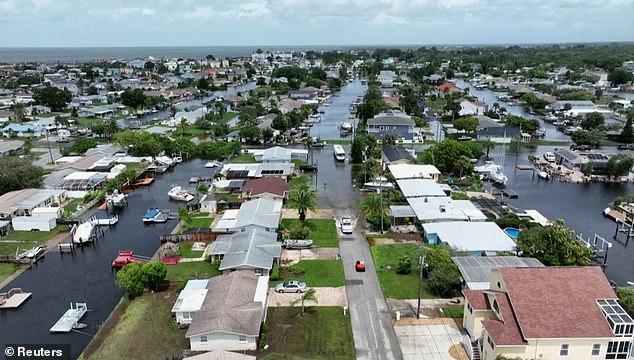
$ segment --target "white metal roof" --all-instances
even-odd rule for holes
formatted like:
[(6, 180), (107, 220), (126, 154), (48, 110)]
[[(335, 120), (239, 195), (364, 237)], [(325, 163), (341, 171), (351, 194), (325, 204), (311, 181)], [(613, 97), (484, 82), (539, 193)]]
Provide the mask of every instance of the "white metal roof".
[(485, 215), (473, 205), (472, 201), (466, 200), (454, 200), (446, 196), (442, 197), (438, 196), (436, 197), (429, 197), (407, 198), (408, 203), (411, 206), (419, 221), (426, 222), (455, 221), (484, 221), (487, 219)]
[(437, 183), (433, 180), (425, 179), (402, 179), (396, 181), (403, 194), (406, 198), (415, 197), (434, 197), (441, 196), (443, 197), (447, 196), (441, 185)]
[(442, 243), (446, 243), (453, 248), (460, 250), (473, 252), (488, 251), (515, 251), (515, 244), (508, 235), (493, 222), (475, 222), (455, 221), (453, 222), (444, 222), (423, 224), (423, 229), (427, 238), (431, 234), (436, 234), (438, 238)]
[(174, 312), (194, 312), (200, 310), (200, 309), (208, 291), (207, 288), (208, 280), (192, 280), (188, 281), (185, 287), (181, 292), (171, 311)]
[(396, 180), (403, 179), (421, 178), (426, 179), (431, 179), (435, 175), (441, 174), (441, 172), (433, 165), (402, 164), (392, 164), (387, 166), (391, 173)]

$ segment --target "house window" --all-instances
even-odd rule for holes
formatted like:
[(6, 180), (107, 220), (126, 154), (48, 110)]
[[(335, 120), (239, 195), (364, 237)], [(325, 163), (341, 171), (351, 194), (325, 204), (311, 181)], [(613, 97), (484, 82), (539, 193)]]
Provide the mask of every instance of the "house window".
[(593, 344), (591, 355), (594, 356), (598, 356), (600, 353), (601, 348), (601, 344)]
[(471, 303), (467, 303), (467, 309), (469, 313), (472, 313), (473, 311), (473, 309), (471, 305), (469, 304)]
[(208, 339), (206, 335), (202, 335), (200, 338), (200, 342), (203, 343), (207, 343)]
[(631, 347), (631, 341), (612, 341), (608, 343), (607, 350), (605, 358), (608, 359), (629, 359), (629, 355)]
[(383, 126), (379, 126), (379, 130), (382, 131), (386, 128)]
[(562, 344), (560, 348), (560, 356), (568, 356), (569, 348), (569, 344)]
[(240, 335), (239, 338), (239, 342), (242, 343), (246, 343), (247, 341), (247, 340), (246, 336), (242, 335)]
[(495, 312), (498, 313), (500, 312), (498, 304), (496, 300), (494, 300), (492, 306)]
[(495, 348), (495, 344), (489, 335), (488, 337), (487, 335), (487, 342), (493, 351)]
[(261, 269), (255, 269), (255, 275), (261, 276), (263, 274), (263, 270)]
[(190, 320), (192, 319), (191, 314), (191, 312), (183, 312), (182, 316), (184, 320)]

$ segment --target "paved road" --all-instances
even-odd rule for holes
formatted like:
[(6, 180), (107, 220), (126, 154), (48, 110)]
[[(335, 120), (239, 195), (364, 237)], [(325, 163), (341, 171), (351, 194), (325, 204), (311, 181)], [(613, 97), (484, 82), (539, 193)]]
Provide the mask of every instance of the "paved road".
[[(370, 360), (399, 360), (403, 358), (392, 323), (392, 316), (380, 287), (368, 245), (362, 228), (357, 221), (354, 234), (348, 235), (340, 235), (340, 252), (344, 267), (344, 271), (347, 284), (346, 289), (356, 351), (357, 359)], [(357, 205), (361, 194), (352, 186), (351, 166), (347, 164), (343, 165), (334, 161), (331, 147), (315, 152), (315, 158), (319, 158), (319, 173), (318, 192), (322, 201), (334, 208), (334, 215), (337, 220), (342, 216), (350, 216), (357, 220), (358, 210)], [(366, 266), (366, 273), (355, 273), (354, 264), (357, 259), (364, 259)]]

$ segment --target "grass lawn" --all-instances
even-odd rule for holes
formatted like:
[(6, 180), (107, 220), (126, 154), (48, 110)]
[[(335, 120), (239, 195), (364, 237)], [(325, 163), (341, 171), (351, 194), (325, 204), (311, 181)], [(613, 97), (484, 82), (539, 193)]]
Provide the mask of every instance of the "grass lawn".
[[(414, 299), (418, 298), (418, 270), (419, 246), (412, 244), (397, 244), (395, 245), (377, 245), (370, 248), (377, 272), (377, 274), (384, 296), (389, 298), (402, 299)], [(408, 274), (399, 274), (396, 272), (398, 261), (404, 256), (409, 256), (412, 263), (412, 271)], [(429, 289), (425, 281), (423, 281), (422, 297), (425, 298), (437, 298)]]
[(345, 285), (345, 281), (342, 261), (338, 260), (304, 260), (292, 266), (285, 268), (280, 268), (280, 281), (275, 281), (274, 285), (279, 282), (290, 280), (296, 280), (305, 282), (310, 287), (336, 287)]
[(1, 282), (9, 276), (13, 274), (17, 269), (17, 266), (13, 264), (4, 263), (0, 263), (0, 282)]
[(71, 200), (65, 207), (64, 205), (64, 216), (69, 217), (73, 215), (77, 210), (78, 206), (83, 202), (83, 199), (79, 198)]
[(130, 301), (122, 312), (115, 326), (107, 330), (101, 329), (107, 332), (96, 336), (105, 338), (97, 340), (96, 349), (87, 348), (82, 359), (160, 359), (167, 355), (173, 355), (180, 354), (182, 350), (189, 348), (189, 343), (185, 337), (186, 330), (177, 328), (171, 315), (171, 309), (178, 295), (174, 290), (162, 292), (147, 293)]
[(299, 167), (307, 164), (307, 162), (303, 160), (298, 159), (294, 159), (290, 161), (295, 165), (295, 169), (299, 169)]
[(252, 154), (247, 153), (243, 153), (231, 159), (230, 160), (231, 163), (257, 163), (257, 162)]
[(21, 253), (41, 244), (45, 243), (60, 232), (67, 229), (67, 227), (63, 225), (58, 225), (56, 228), (49, 232), (35, 231), (34, 232), (28, 231), (15, 231), (10, 233), (0, 241), (0, 255), (16, 255), (16, 252)]
[(441, 307), (443, 313), (445, 317), (452, 318), (462, 318), (464, 314), (464, 307), (462, 306), (449, 306), (445, 307)]
[(303, 184), (307, 184), (309, 179), (309, 176), (303, 175), (301, 176), (296, 176), (289, 180), (289, 188), (292, 189), (297, 186)]
[(258, 359), (266, 360), (303, 359), (326, 360), (355, 360), (355, 349), (349, 316), (344, 316), (342, 307), (308, 307), (303, 317), (298, 307), (276, 307), (268, 309), (267, 322), (267, 342), (269, 349), (256, 352)]
[(339, 140), (324, 140), (324, 143), (327, 144), (333, 144), (346, 145), (350, 145), (352, 144), (352, 140), (348, 140), (343, 139)]
[(182, 234), (186, 232), (190, 229), (195, 228), (209, 228), (213, 222), (213, 218), (209, 217), (192, 217), (192, 221), (188, 224), (184, 223), (180, 230)]
[(175, 255), (179, 255), (185, 258), (200, 258), (203, 254), (204, 251), (193, 251), (192, 248), (194, 241), (184, 241), (178, 243), (179, 249), (177, 254)]
[[(307, 219), (306, 224), (311, 230), (307, 238), (313, 240), (315, 246), (324, 247), (338, 247), (338, 237), (336, 223), (334, 219)], [(287, 229), (300, 223), (299, 219), (283, 219), (281, 225), (281, 229)]]
[(181, 280), (186, 281), (192, 279), (205, 279), (216, 276), (222, 273), (218, 270), (219, 262), (213, 263), (205, 261), (199, 262), (192, 262), (180, 263), (176, 265), (172, 265), (168, 266), (168, 270), (166, 278), (168, 280)]

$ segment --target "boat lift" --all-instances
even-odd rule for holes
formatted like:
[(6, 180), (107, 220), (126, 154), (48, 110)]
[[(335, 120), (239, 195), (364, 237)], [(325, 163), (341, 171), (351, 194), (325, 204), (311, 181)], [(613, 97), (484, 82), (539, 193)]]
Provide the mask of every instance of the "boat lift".
[(576, 235), (576, 239), (583, 242), (587, 247), (593, 249), (594, 253), (594, 259), (598, 262), (603, 266), (607, 265), (608, 250), (612, 247), (612, 243), (608, 241), (604, 238), (596, 234), (595, 233), (592, 239), (588, 238), (588, 240), (583, 238), (583, 234), (578, 234), (580, 235)]
[(51, 327), (49, 331), (52, 333), (66, 333), (70, 332), (73, 328), (77, 327), (79, 321), (85, 314), (88, 311), (86, 303), (70, 303), (70, 309), (66, 311), (53, 327)]
[(634, 221), (626, 221), (627, 217), (622, 218), (615, 217), (616, 227), (615, 232), (613, 238), (618, 241), (618, 234), (622, 233), (626, 234), (626, 239), (624, 245), (627, 246), (631, 237), (634, 236)]

